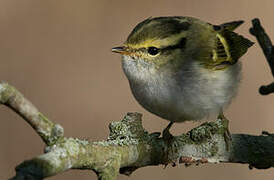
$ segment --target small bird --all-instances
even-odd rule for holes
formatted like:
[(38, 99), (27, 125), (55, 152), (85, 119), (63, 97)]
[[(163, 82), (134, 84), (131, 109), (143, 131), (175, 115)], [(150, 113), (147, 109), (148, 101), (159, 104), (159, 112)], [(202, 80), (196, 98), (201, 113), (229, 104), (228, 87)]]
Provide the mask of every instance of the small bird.
[(192, 17), (172, 16), (174, 17), (162, 17), (148, 18), (137, 25), (130, 34), (125, 42), (122, 46), (112, 48), (112, 52), (119, 53), (122, 55), (122, 67), (125, 74), (128, 79), (131, 90), (135, 98), (146, 110), (171, 122), (164, 131), (163, 135), (167, 134), (168, 130), (174, 122), (194, 121), (208, 118), (214, 116), (224, 118), (223, 111), (230, 103), (232, 99), (236, 95), (241, 77), (241, 63), (237, 60), (246, 53), (248, 48), (252, 46), (253, 42), (233, 32), (244, 21), (235, 21), (218, 25), (211, 24)]

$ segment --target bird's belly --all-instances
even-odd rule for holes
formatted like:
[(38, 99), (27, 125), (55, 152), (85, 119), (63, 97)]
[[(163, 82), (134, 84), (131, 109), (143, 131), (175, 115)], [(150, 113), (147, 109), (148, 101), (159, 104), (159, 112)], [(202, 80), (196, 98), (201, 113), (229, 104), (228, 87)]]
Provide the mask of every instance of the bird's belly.
[(201, 70), (201, 72), (198, 71), (191, 76), (182, 73), (182, 79), (179, 80), (175, 78), (153, 78), (141, 83), (137, 82), (130, 83), (131, 89), (134, 96), (141, 105), (147, 110), (167, 120), (175, 122), (182, 122), (192, 120), (198, 120), (212, 116), (215, 116), (231, 102), (231, 100), (236, 94), (240, 77), (240, 64), (236, 64), (224, 70), (215, 72), (206, 70)]
[(131, 88), (133, 94), (136, 99), (146, 110), (163, 118), (170, 121), (179, 122), (190, 120), (202, 119), (203, 115), (202, 111), (203, 107), (199, 103), (195, 103), (192, 99), (186, 96), (185, 92), (178, 90), (172, 90), (166, 87), (160, 87), (159, 84), (157, 88), (153, 87), (143, 87), (137, 88), (133, 84), (134, 88)]

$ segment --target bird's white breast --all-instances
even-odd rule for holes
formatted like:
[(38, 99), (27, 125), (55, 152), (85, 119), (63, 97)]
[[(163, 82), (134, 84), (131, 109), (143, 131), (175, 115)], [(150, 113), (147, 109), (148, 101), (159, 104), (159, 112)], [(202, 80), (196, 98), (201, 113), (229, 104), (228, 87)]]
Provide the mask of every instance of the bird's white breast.
[(184, 68), (176, 73), (170, 73), (170, 71), (157, 71), (153, 65), (143, 60), (135, 60), (128, 56), (123, 56), (122, 66), (127, 77), (133, 94), (137, 101), (147, 110), (165, 119), (176, 122), (181, 122), (191, 120), (199, 120), (208, 117), (212, 115), (216, 115), (231, 102), (231, 100), (236, 94), (240, 78), (241, 63), (237, 63), (223, 70), (219, 70), (215, 71), (204, 68), (200, 65), (193, 61)]

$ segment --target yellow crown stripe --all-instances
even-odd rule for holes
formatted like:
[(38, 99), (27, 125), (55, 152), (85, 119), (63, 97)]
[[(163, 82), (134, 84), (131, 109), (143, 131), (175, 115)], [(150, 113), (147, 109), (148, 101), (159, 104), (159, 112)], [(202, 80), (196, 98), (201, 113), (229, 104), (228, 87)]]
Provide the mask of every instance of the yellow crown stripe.
[(186, 36), (184, 31), (182, 33), (167, 37), (167, 38), (160, 39), (154, 38), (156, 39), (149, 39), (142, 42), (138, 44), (131, 44), (129, 43), (125, 45), (131, 48), (136, 49), (152, 47), (161, 48), (177, 44), (178, 42), (181, 38)]

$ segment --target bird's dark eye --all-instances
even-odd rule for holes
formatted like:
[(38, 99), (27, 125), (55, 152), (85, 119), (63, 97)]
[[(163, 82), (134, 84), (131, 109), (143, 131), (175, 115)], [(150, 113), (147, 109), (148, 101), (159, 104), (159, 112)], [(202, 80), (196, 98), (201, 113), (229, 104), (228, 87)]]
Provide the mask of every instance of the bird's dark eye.
[(159, 53), (159, 49), (155, 47), (150, 47), (149, 46), (148, 51), (149, 54), (154, 56), (158, 54)]

